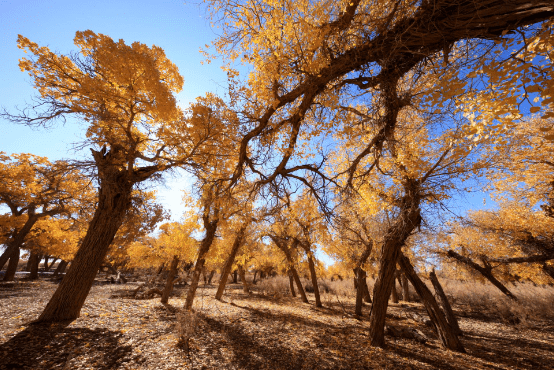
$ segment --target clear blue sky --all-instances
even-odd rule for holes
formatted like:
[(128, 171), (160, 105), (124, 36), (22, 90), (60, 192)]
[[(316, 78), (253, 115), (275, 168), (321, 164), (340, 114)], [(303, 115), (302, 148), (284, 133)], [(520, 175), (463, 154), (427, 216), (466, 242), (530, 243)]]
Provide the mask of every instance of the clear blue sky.
[[(89, 29), (129, 43), (137, 41), (150, 45), (158, 45), (164, 49), (169, 59), (176, 64), (185, 80), (184, 90), (178, 95), (179, 104), (184, 107), (197, 97), (209, 91), (223, 94), (226, 83), (226, 76), (217, 62), (201, 65), (203, 57), (199, 49), (216, 37), (207, 20), (205, 10), (195, 3), (181, 0), (136, 1), (96, 0), (73, 1), (61, 0), (33, 1), (27, 0), (0, 0), (0, 106), (13, 111), (15, 106), (24, 106), (34, 94), (28, 75), (19, 70), (18, 59), (25, 55), (16, 45), (18, 33), (41, 45), (49, 46), (51, 50), (66, 53), (77, 50), (72, 41), (76, 31)], [(12, 124), (0, 118), (0, 150), (9, 154), (25, 152), (48, 157), (52, 160), (63, 158), (72, 158), (82, 155), (89, 155), (88, 150), (78, 153), (72, 152), (72, 143), (78, 142), (84, 131), (84, 126), (71, 122), (50, 130), (34, 129)], [(167, 208), (171, 209), (173, 218), (178, 219), (181, 213), (180, 200), (180, 191), (187, 182), (186, 178), (177, 177), (169, 180), (165, 189), (160, 189), (160, 199)]]

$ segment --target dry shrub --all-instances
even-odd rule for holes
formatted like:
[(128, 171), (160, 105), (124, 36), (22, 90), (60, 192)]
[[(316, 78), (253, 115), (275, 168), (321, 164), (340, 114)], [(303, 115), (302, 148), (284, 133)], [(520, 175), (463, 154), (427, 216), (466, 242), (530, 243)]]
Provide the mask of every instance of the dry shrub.
[(465, 282), (454, 280), (442, 279), (445, 292), (453, 304), (467, 305), (471, 307), (473, 311), (479, 311), (485, 314), (502, 319), (503, 321), (514, 324), (525, 324), (532, 320), (554, 319), (554, 288), (547, 286), (535, 286), (529, 283), (522, 283), (508, 286), (508, 288), (518, 299), (518, 301), (514, 301), (508, 298), (495, 287), (489, 284), (485, 284), (478, 282)]
[(289, 282), (289, 278), (284, 276), (275, 276), (263, 280), (259, 280), (256, 286), (262, 294), (272, 296), (277, 298), (291, 294), (290, 289)]
[(178, 337), (178, 341), (177, 345), (187, 351), (189, 350), (189, 341), (191, 337), (193, 337), (196, 332), (198, 325), (198, 316), (193, 311), (185, 310), (181, 310), (176, 313), (176, 329)]

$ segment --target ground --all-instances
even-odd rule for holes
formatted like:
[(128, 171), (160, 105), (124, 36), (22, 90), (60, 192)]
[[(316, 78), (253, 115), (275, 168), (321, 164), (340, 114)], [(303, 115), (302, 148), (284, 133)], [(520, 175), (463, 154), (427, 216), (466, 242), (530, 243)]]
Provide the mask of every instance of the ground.
[(28, 325), (37, 318), (56, 288), (56, 283), (50, 281), (30, 282), (21, 281), (13, 283), (0, 283), (0, 369), (263, 369), (554, 369), (554, 322), (528, 322), (524, 325), (506, 322), (472, 311), (471, 307), (455, 306), (455, 312), (460, 316), (460, 325), (465, 334), (462, 339), (467, 352), (463, 354), (442, 350), (432, 329), (419, 321), (413, 321), (407, 313), (414, 312), (426, 317), (423, 306), (418, 303), (391, 304), (387, 318), (388, 325), (416, 327), (431, 339), (424, 345), (412, 339), (387, 337), (387, 347), (383, 349), (368, 347), (368, 324), (369, 306), (364, 307), (364, 315), (360, 320), (352, 315), (354, 302), (349, 298), (331, 294), (325, 295), (324, 308), (318, 309), (295, 298), (268, 295), (258, 291), (250, 295), (243, 293), (239, 285), (230, 285), (222, 302), (214, 300), (215, 285), (200, 286), (195, 303), (196, 327), (187, 350), (177, 344), (176, 312), (183, 306), (185, 288), (177, 288), (168, 305), (160, 305), (159, 298), (138, 300), (123, 297), (139, 283), (117, 284), (95, 283), (81, 313), (81, 317), (73, 322), (59, 325)]

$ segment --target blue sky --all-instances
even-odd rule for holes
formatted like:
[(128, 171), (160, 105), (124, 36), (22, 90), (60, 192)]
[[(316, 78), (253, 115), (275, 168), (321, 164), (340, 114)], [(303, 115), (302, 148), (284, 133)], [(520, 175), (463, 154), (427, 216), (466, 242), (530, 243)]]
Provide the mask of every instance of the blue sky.
[[(176, 64), (185, 80), (184, 89), (178, 96), (179, 104), (184, 107), (197, 97), (209, 91), (223, 94), (227, 79), (217, 62), (201, 65), (204, 57), (198, 50), (217, 36), (210, 26), (203, 8), (195, 3), (181, 0), (139, 1), (134, 2), (109, 0), (83, 1), (51, 0), (45, 1), (13, 0), (0, 0), (0, 106), (12, 111), (17, 106), (23, 107), (35, 93), (31, 85), (29, 76), (19, 70), (18, 59), (25, 55), (16, 45), (18, 33), (41, 45), (49, 46), (51, 50), (66, 54), (77, 49), (72, 43), (76, 32), (89, 29), (129, 43), (137, 41), (150, 45), (158, 45), (164, 49), (169, 59)], [(72, 150), (73, 144), (80, 141), (85, 128), (74, 121), (49, 130), (34, 129), (12, 124), (0, 118), (0, 150), (9, 153), (26, 152), (48, 157), (52, 160), (89, 155), (88, 149), (78, 154)], [(179, 219), (181, 212), (180, 191), (188, 182), (187, 177), (176, 176), (168, 179), (166, 188), (160, 188), (159, 192), (162, 203), (171, 210), (174, 219)]]

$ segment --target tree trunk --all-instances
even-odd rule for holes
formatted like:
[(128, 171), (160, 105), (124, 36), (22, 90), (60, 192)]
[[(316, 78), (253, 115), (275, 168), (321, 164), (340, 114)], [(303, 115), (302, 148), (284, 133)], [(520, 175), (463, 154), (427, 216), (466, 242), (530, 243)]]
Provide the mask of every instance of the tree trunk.
[(408, 302), (410, 302), (409, 287), (408, 279), (404, 273), (401, 274), (402, 288), (402, 297), (403, 301)]
[(232, 274), (232, 283), (234, 284), (238, 284), (238, 271), (239, 270), (235, 269)]
[(162, 292), (161, 301), (162, 304), (167, 304), (168, 302), (169, 297), (173, 289), (174, 280), (177, 273), (177, 267), (179, 262), (179, 258), (175, 255), (172, 260), (166, 282), (165, 286)]
[(49, 272), (54, 264), (55, 264), (58, 259), (59, 258), (53, 257), (52, 256), (52, 260), (47, 266), (45, 262), (45, 269), (44, 267), (45, 272)]
[(215, 274), (215, 270), (211, 270), (208, 276), (208, 285), (211, 285), (212, 284), (212, 280)]
[(81, 245), (75, 256), (65, 277), (61, 282), (45, 309), (36, 321), (43, 322), (57, 322), (77, 319), (96, 276), (98, 270), (104, 260), (115, 235), (123, 222), (125, 215), (131, 204), (131, 194), (133, 183), (126, 181), (126, 172), (121, 171), (109, 161), (110, 152), (104, 156), (104, 152), (93, 152), (99, 169), (100, 181), (99, 198), (97, 208)]
[(12, 250), (9, 261), (4, 277), (3, 281), (12, 281), (14, 280), (18, 265), (20, 257), (20, 248), (16, 245)]
[(356, 300), (355, 305), (355, 315), (360, 316), (362, 315), (363, 298), (364, 294), (363, 289), (364, 285), (362, 280), (365, 279), (365, 272), (360, 268), (356, 268), (354, 269), (355, 275)]
[(451, 306), (445, 293), (437, 277), (433, 268), (429, 276), (432, 283), (437, 296), (442, 307), (446, 315), (447, 320), (455, 334), (459, 335), (463, 334), (459, 326), (458, 320), (455, 316)]
[(308, 250), (307, 253), (308, 263), (310, 272), (311, 280), (314, 290), (315, 299), (315, 303), (316, 307), (322, 307), (319, 288), (318, 284), (316, 271), (314, 262), (311, 250)]
[(288, 273), (289, 281), (289, 285), (292, 297), (296, 297), (296, 293), (294, 287), (294, 278), (291, 270), (289, 268)]
[(12, 246), (7, 246), (6, 250), (3, 253), (0, 257), (0, 271), (2, 271), (6, 263), (10, 258), (13, 248)]
[(224, 292), (228, 277), (230, 273), (237, 253), (240, 248), (244, 235), (247, 225), (243, 223), (243, 225), (235, 237), (230, 253), (221, 272), (220, 279), (217, 292), (215, 298), (220, 301)]
[(304, 290), (299, 276), (295, 268), (291, 266), (290, 270), (292, 274), (298, 290), (302, 300), (305, 303), (309, 303), (309, 301)]
[(482, 267), (469, 258), (461, 255), (450, 249), (447, 253), (448, 256), (455, 259), (460, 262), (461, 262), (477, 271), (488, 280), (495, 286), (504, 294), (512, 300), (517, 301), (517, 297), (510, 292), (502, 283), (493, 276), (492, 272), (492, 268), (489, 264), (485, 263), (485, 267)]
[(363, 276), (364, 276), (362, 280), (363, 298), (364, 302), (368, 303), (372, 303), (371, 297), (369, 291), (369, 290), (366, 279), (367, 279), (367, 275), (365, 271), (363, 270), (362, 269)]
[(37, 254), (39, 253), (31, 252), (31, 254), (29, 258), (29, 263), (28, 263), (30, 275), (30, 280), (34, 280), (38, 279), (38, 271), (40, 260), (40, 256)]
[(384, 329), (389, 298), (395, 278), (396, 264), (402, 247), (414, 229), (420, 225), (421, 219), (419, 205), (419, 181), (408, 179), (404, 185), (406, 194), (401, 201), (402, 207), (401, 212), (393, 224), (388, 229), (382, 246), (379, 273), (374, 287), (373, 302), (370, 317), (370, 327), (369, 331), (370, 343), (373, 346), (383, 347), (385, 343)]
[(399, 301), (398, 293), (396, 285), (396, 270), (395, 273), (395, 277), (393, 280), (391, 292), (391, 297), (392, 303), (398, 303)]
[(428, 314), (435, 327), (443, 346), (448, 349), (459, 352), (465, 352), (465, 350), (457, 335), (451, 327), (431, 292), (416, 273), (408, 258), (402, 255), (399, 260), (399, 264), (425, 305)]
[(44, 255), (43, 268), (43, 269), (45, 272), (48, 271), (49, 267), (48, 263), (50, 256), (46, 255)]
[(250, 291), (248, 283), (246, 279), (246, 274), (242, 265), (238, 265), (238, 270), (242, 284), (243, 284), (243, 291), (248, 294), (250, 293)]
[(68, 264), (68, 262), (64, 260), (61, 260), (56, 269), (54, 272), (53, 276), (57, 276), (65, 271), (66, 268)]
[(198, 256), (193, 273), (184, 308), (187, 310), (191, 310), (200, 278), (201, 273), (204, 267), (206, 254), (207, 254), (213, 242), (216, 232), (219, 219), (217, 218), (211, 222), (208, 218), (208, 216), (204, 216), (204, 226), (206, 230), (206, 234), (201, 243)]

